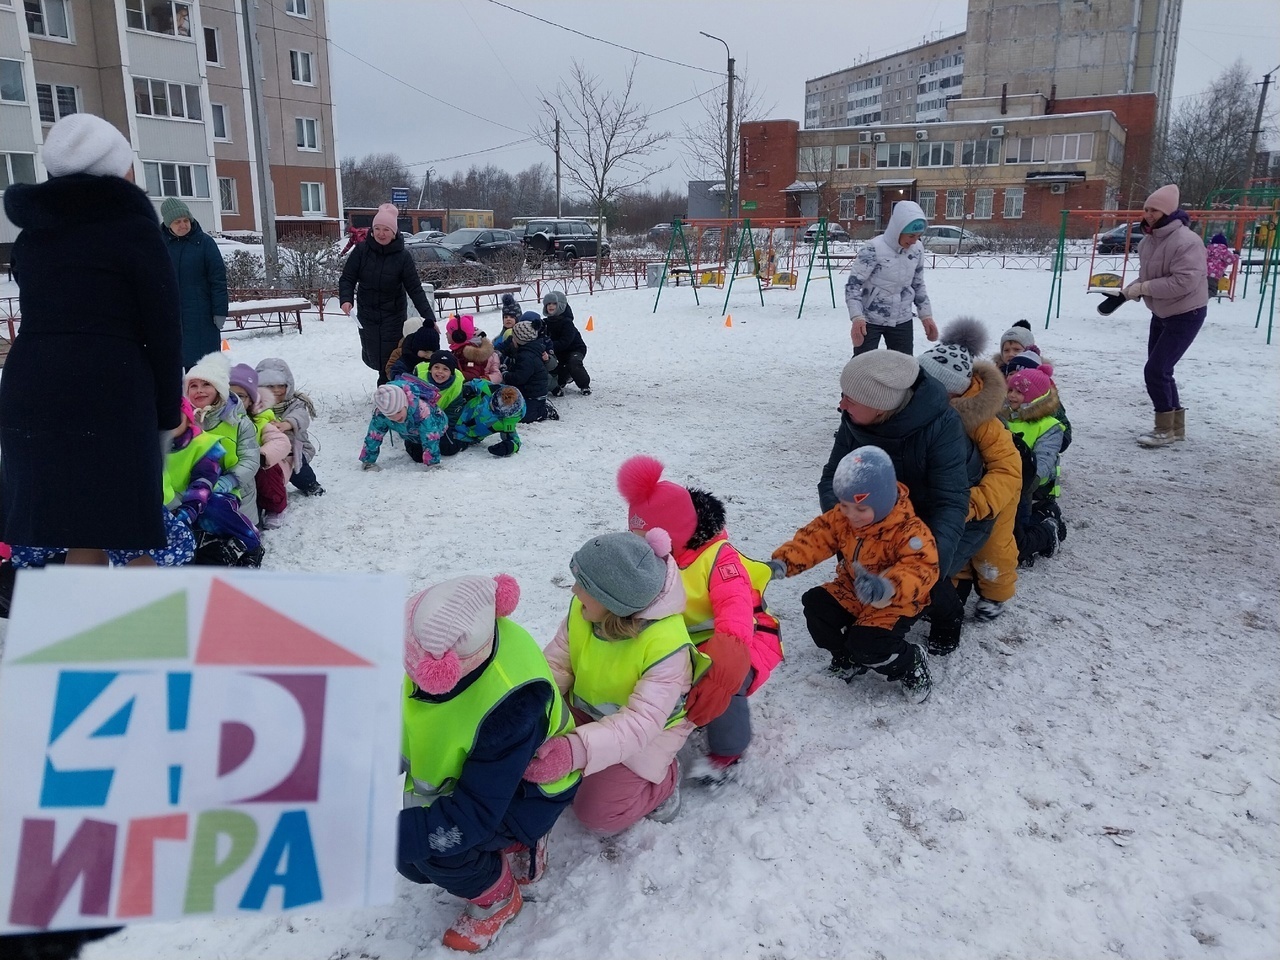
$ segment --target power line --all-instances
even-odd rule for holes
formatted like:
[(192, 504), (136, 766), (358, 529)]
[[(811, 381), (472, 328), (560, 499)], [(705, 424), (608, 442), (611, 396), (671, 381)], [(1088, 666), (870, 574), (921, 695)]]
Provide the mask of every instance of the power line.
[(536, 137), (531, 136), (495, 146), (450, 156), (421, 161), (417, 161), (404, 164), (405, 167), (421, 166), (474, 156), (497, 151), (536, 140)]
[(707, 73), (718, 74), (719, 71), (669, 59), (594, 36), (570, 27), (543, 18), (496, 0), (487, 0), (491, 3), (512, 12), (571, 33), (584, 38), (598, 42), (654, 60)]

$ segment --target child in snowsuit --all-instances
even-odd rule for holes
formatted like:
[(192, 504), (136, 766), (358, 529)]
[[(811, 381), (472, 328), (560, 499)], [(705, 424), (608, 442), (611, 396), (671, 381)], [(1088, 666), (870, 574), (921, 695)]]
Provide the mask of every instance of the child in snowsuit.
[(990, 620), (1000, 615), (1006, 602), (1014, 596), (1017, 580), (1017, 549), (1013, 532), (1022, 486), (1022, 461), (1012, 437), (999, 417), (1007, 392), (1005, 380), (993, 362), (980, 358), (984, 336), (981, 326), (971, 318), (960, 318), (942, 331), (940, 345), (919, 356), (920, 369), (938, 382), (947, 392), (968, 436), (982, 457), (984, 469), (981, 481), (970, 489), (968, 521), (991, 521), (990, 533), (957, 574), (961, 619), (953, 623), (941, 623), (931, 617), (929, 653), (945, 656), (959, 644), (964, 605), (976, 579), (979, 598), (975, 612), (978, 620)]
[[(558, 413), (548, 400), (550, 380), (543, 361), (543, 350), (533, 323), (526, 319), (519, 322), (513, 327), (511, 340), (514, 345), (503, 376), (503, 383), (517, 388), (525, 399), (526, 408), (522, 423), (527, 423), (559, 419)], [(537, 316), (531, 313), (525, 316)]]
[(494, 383), (503, 382), (499, 359), (493, 345), (483, 330), (476, 330), (473, 316), (453, 316), (446, 324), (446, 332), (449, 339), (449, 348), (454, 352), (460, 371), (465, 379), (484, 379)]
[(551, 340), (558, 365), (555, 372), (557, 382), (552, 391), (552, 397), (562, 396), (564, 386), (572, 379), (584, 396), (591, 393), (591, 379), (583, 364), (587, 347), (573, 320), (573, 314), (564, 293), (558, 290), (550, 290), (543, 296), (543, 302), (547, 334)]
[(374, 401), (375, 409), (359, 457), (363, 470), (375, 469), (383, 439), (389, 431), (404, 437), (407, 454), (416, 462), (431, 466), (440, 463), (441, 439), (449, 425), (444, 415), (429, 399), (430, 387), (410, 384), (397, 379), (375, 389)]
[(1036, 482), (1029, 496), (1020, 504), (1015, 529), (1020, 561), (1030, 566), (1037, 556), (1052, 557), (1065, 535), (1065, 527), (1057, 501), (1059, 495), (1060, 459), (1065, 431), (1061, 420), (1055, 415), (1060, 403), (1050, 364), (1043, 364), (1037, 368), (1017, 370), (1007, 378), (1007, 401), (1002, 413), (1010, 429), (1032, 453), (1035, 462)]
[(259, 391), (268, 395), (262, 398), (275, 415), (277, 426), (287, 435), (291, 443), (290, 461), (292, 472), (289, 480), (298, 491), (307, 496), (321, 496), (324, 492), (311, 465), (318, 452), (318, 447), (310, 433), (312, 420), (316, 413), (314, 403), (308, 395), (295, 389), (294, 379), (288, 364), (281, 358), (265, 358), (256, 365)]
[(465, 402), (461, 395), (465, 379), (458, 370), (457, 359), (451, 350), (438, 350), (416, 366), (413, 372), (416, 379), (436, 389), (439, 394), (435, 402), (451, 423), (458, 417)]
[(501, 310), (502, 330), (493, 340), (493, 345), (499, 356), (500, 364), (505, 369), (510, 358), (510, 351), (515, 347), (511, 338), (513, 326), (522, 318), (523, 312), (512, 294), (507, 293), (502, 295), (501, 302)]
[(397, 869), (406, 879), (421, 884), (434, 883), (469, 903), (443, 936), (444, 946), (467, 952), (483, 950), (522, 909), (521, 886), (540, 880), (546, 865), (548, 832), (575, 795), (581, 774), (571, 771), (535, 784), (524, 775), (541, 745), (571, 733), (575, 726), (540, 649), (526, 630), (509, 619), (519, 601), (519, 587), (514, 579), (502, 573), (495, 577), (464, 576), (429, 587), (407, 603), (402, 704), (402, 764), (405, 774), (403, 810), (399, 814)]
[(591, 539), (574, 554), (570, 565), (575, 581), (569, 612), (545, 652), (559, 691), (572, 706), (577, 727), (572, 733), (548, 740), (524, 775), (535, 782), (554, 781), (574, 770), (584, 773), (573, 808), (584, 827), (605, 834), (617, 834), (647, 816), (659, 822), (671, 822), (680, 805), (678, 752), (694, 728), (685, 715), (685, 698), (706, 661), (692, 644), (681, 615), (685, 599), (678, 568), (670, 555), (670, 537), (658, 528), (641, 537), (629, 532), (606, 534)]
[(289, 459), (292, 448), (288, 437), (277, 425), (274, 412), (269, 405), (262, 403), (255, 369), (246, 364), (236, 364), (230, 370), (230, 389), (241, 402), (255, 426), (261, 454), (261, 463), (255, 479), (260, 525), (268, 530), (280, 527), (288, 505), (286, 479), (293, 472)]
[(462, 385), (455, 403), (456, 415), (450, 414), (448, 427), (440, 442), (440, 452), (446, 456), (452, 456), (492, 435), (501, 435), (500, 442), (490, 446), (487, 451), (495, 457), (507, 457), (519, 451), (521, 442), (516, 429), (526, 411), (526, 404), (519, 390), (512, 386), (494, 385), (485, 380), (469, 380)]
[(793, 576), (837, 555), (837, 579), (808, 591), (801, 597), (807, 625), (815, 644), (832, 654), (831, 672), (847, 681), (871, 669), (890, 680), (899, 680), (906, 698), (916, 704), (928, 699), (932, 684), (924, 652), (904, 639), (913, 619), (929, 605), (931, 589), (939, 577), (936, 542), (927, 525), (914, 514), (906, 486), (896, 480), (891, 458), (879, 447), (862, 446), (843, 456), (835, 472), (832, 485), (839, 504), (801, 529), (771, 555), (776, 577)]
[(1226, 277), (1234, 265), (1236, 258), (1228, 243), (1226, 237), (1221, 233), (1217, 233), (1212, 238), (1206, 250), (1206, 261), (1208, 284), (1208, 293), (1211, 298), (1220, 298), (1223, 291), (1223, 285), (1219, 282)]
[(412, 374), (416, 366), (441, 348), (439, 333), (434, 322), (424, 321), (423, 325), (403, 338), (399, 346), (392, 352), (387, 369), (388, 379), (397, 379), (404, 373)]
[(1038, 349), (1029, 322), (1021, 320), (1016, 323), (1003, 334), (1001, 340), (1000, 352), (991, 358), (1001, 374), (1007, 377), (1010, 372), (1008, 365), (1013, 358), (1031, 349), (1038, 357)]
[[(1000, 371), (1006, 379), (1019, 369), (1034, 369), (1047, 362), (1036, 345), (1031, 346), (1001, 363), (997, 362)], [(1072, 441), (1072, 427), (1063, 405), (1059, 401), (1059, 406), (1054, 415), (1062, 423), (1064, 430), (1061, 452), (1066, 452)], [(1030, 329), (1026, 320), (1020, 320), (1014, 326), (1014, 330), (1006, 332), (1005, 336), (1017, 329)]]
[(626, 460), (618, 471), (618, 488), (627, 504), (629, 529), (640, 534), (656, 526), (671, 534), (674, 558), (680, 569), (686, 600), (683, 618), (694, 644), (710, 659), (710, 668), (692, 688), (686, 702), (689, 721), (707, 731), (707, 753), (695, 761), (686, 775), (707, 785), (724, 783), (737, 772), (736, 767), (752, 738), (748, 697), (758, 689), (783, 657), (778, 620), (768, 611), (762, 596), (772, 572), (766, 564), (744, 557), (728, 542), (723, 503), (711, 493), (662, 480), (663, 465), (653, 457), (637, 456)]
[(238, 397), (230, 391), (230, 363), (224, 354), (215, 351), (200, 359), (185, 375), (185, 394), (193, 406), (195, 422), (202, 430), (220, 436), (226, 452), (223, 465), (229, 472), (220, 477), (215, 487), (216, 492), (234, 493), (239, 500), (241, 512), (253, 521), (257, 516), (256, 475), (262, 461), (256, 428)]

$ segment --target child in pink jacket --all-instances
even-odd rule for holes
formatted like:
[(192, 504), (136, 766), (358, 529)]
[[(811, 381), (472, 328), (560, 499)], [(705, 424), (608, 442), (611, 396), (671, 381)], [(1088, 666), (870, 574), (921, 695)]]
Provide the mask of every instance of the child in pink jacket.
[(258, 509), (261, 515), (261, 526), (270, 529), (278, 528), (282, 524), (288, 505), (286, 481), (293, 473), (291, 440), (276, 422), (276, 416), (271, 408), (273, 396), (262, 397), (256, 369), (244, 363), (230, 367), (230, 390), (238, 396), (256, 429), (261, 455), (259, 470), (255, 476)]
[(527, 768), (525, 778), (536, 783), (553, 782), (574, 769), (584, 772), (573, 807), (582, 825), (606, 835), (619, 833), (645, 817), (664, 823), (674, 818), (680, 805), (678, 752), (694, 728), (685, 717), (685, 697), (707, 661), (690, 641), (682, 616), (685, 600), (680, 571), (670, 553), (670, 537), (658, 528), (642, 537), (632, 533), (605, 534), (588, 541), (574, 555), (570, 565), (575, 581), (569, 614), (544, 652), (559, 690), (572, 707), (577, 726), (571, 734), (549, 738)]

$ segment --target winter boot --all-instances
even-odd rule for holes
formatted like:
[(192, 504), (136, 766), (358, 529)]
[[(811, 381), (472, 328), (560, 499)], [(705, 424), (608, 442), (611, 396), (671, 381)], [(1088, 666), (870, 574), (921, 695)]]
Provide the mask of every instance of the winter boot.
[(975, 619), (986, 622), (994, 620), (1001, 615), (1005, 606), (1004, 602), (996, 601), (989, 599), (980, 597), (975, 606)]
[(508, 857), (511, 871), (518, 885), (525, 887), (538, 883), (545, 873), (548, 856), (548, 836), (544, 835), (538, 839), (533, 850), (521, 843), (514, 844), (503, 851)]
[(932, 687), (932, 682), (927, 663), (927, 657), (919, 647), (913, 647), (912, 658), (906, 670), (900, 678), (901, 687), (904, 697), (911, 703), (920, 704), (926, 701), (930, 695)]
[(664, 824), (672, 822), (678, 814), (681, 806), (681, 793), (680, 784), (682, 772), (678, 761), (674, 788), (671, 794), (651, 812), (646, 815), (647, 819)]
[(1174, 417), (1173, 424), (1175, 441), (1186, 441), (1185, 422), (1185, 408), (1178, 408), (1173, 411)]
[(504, 926), (518, 915), (524, 903), (518, 883), (516, 883), (504, 856), (500, 877), (490, 888), (468, 902), (464, 910), (445, 933), (442, 939), (444, 946), (455, 950), (473, 953), (481, 951), (490, 945)]
[(1046, 544), (1040, 549), (1040, 555), (1051, 559), (1058, 550), (1060, 545), (1059, 526), (1059, 521), (1051, 516), (1047, 516), (1041, 522), (1042, 529), (1047, 533)]
[(828, 667), (826, 672), (831, 676), (842, 680), (847, 683), (851, 683), (855, 678), (868, 672), (868, 668), (843, 656), (833, 656), (832, 662)]
[(738, 766), (741, 756), (727, 756), (715, 754), (699, 755), (691, 765), (687, 773), (688, 778), (703, 786), (714, 787), (723, 785), (735, 779), (739, 771)]
[(1155, 448), (1169, 445), (1176, 442), (1175, 429), (1175, 419), (1176, 411), (1168, 411), (1164, 412), (1156, 412), (1154, 416), (1154, 426), (1151, 431), (1138, 437), (1136, 442), (1147, 448)]

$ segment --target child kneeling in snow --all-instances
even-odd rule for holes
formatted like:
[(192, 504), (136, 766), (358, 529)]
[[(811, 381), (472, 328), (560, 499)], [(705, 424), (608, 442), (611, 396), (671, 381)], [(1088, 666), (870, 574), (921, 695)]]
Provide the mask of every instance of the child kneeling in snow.
[(523, 775), (538, 749), (552, 737), (565, 737), (575, 726), (534, 638), (508, 618), (519, 601), (519, 587), (513, 578), (501, 574), (495, 577), (465, 576), (429, 587), (407, 603), (402, 704), (402, 763), (405, 767), (404, 808), (399, 815), (398, 872), (415, 883), (435, 883), (469, 903), (443, 936), (444, 946), (468, 952), (483, 950), (522, 908), (521, 886), (539, 880), (546, 865), (546, 836), (575, 793), (581, 775), (571, 771), (536, 784)]
[(526, 411), (525, 401), (519, 390), (512, 386), (496, 385), (484, 380), (471, 380), (463, 383), (448, 416), (449, 426), (440, 442), (440, 452), (446, 456), (452, 456), (492, 435), (501, 435), (500, 442), (489, 447), (488, 452), (493, 456), (506, 457), (519, 451), (521, 443), (516, 428)]
[(230, 367), (230, 389), (239, 398), (255, 427), (260, 450), (261, 461), (255, 480), (258, 508), (262, 527), (273, 530), (281, 525), (288, 505), (286, 478), (293, 472), (289, 459), (292, 448), (289, 439), (276, 422), (276, 416), (270, 405), (262, 404), (257, 374), (254, 368), (242, 363)]
[(1053, 557), (1067, 530), (1057, 503), (1060, 492), (1060, 454), (1064, 448), (1065, 428), (1057, 413), (1061, 405), (1049, 363), (1038, 367), (1015, 370), (1007, 379), (1008, 393), (1003, 415), (1007, 420), (1009, 429), (1031, 452), (1034, 459), (1036, 479), (1029, 495), (1020, 504), (1014, 530), (1021, 563), (1030, 567), (1038, 556)]
[(584, 826), (604, 834), (620, 833), (646, 816), (661, 823), (673, 820), (680, 806), (678, 752), (694, 728), (685, 716), (685, 699), (695, 678), (706, 668), (706, 658), (693, 646), (681, 615), (685, 599), (678, 568), (670, 555), (670, 537), (658, 528), (641, 537), (632, 533), (611, 533), (592, 538), (574, 554), (570, 566), (575, 579), (569, 613), (545, 651), (560, 693), (572, 703), (578, 726), (574, 732), (548, 740), (525, 775), (536, 782), (553, 781), (572, 771), (584, 772), (573, 809)]
[(296, 490), (307, 496), (319, 496), (325, 493), (310, 465), (318, 453), (318, 447), (310, 433), (311, 424), (316, 412), (313, 400), (305, 393), (295, 390), (294, 379), (288, 364), (281, 358), (265, 358), (257, 364), (258, 385), (264, 405), (269, 405), (276, 418), (277, 427), (288, 436), (291, 444), (290, 464), (293, 472), (288, 478)]
[(914, 512), (905, 485), (897, 481), (892, 461), (880, 447), (862, 446), (843, 456), (834, 473), (833, 490), (840, 503), (801, 529), (771, 555), (776, 577), (796, 575), (837, 555), (837, 579), (808, 591), (801, 597), (807, 626), (816, 645), (832, 653), (831, 673), (847, 681), (872, 669), (889, 680), (901, 681), (903, 694), (914, 703), (924, 702), (932, 688), (925, 653), (904, 639), (913, 619), (930, 604), (930, 592), (939, 575), (936, 542), (927, 525)]
[(447, 419), (428, 397), (435, 389), (418, 381), (412, 384), (397, 379), (375, 389), (374, 403), (375, 407), (359, 458), (365, 470), (375, 469), (382, 442), (387, 432), (394, 432), (404, 438), (407, 452), (411, 458), (425, 466), (437, 465), (440, 461), (441, 441), (448, 426)]

